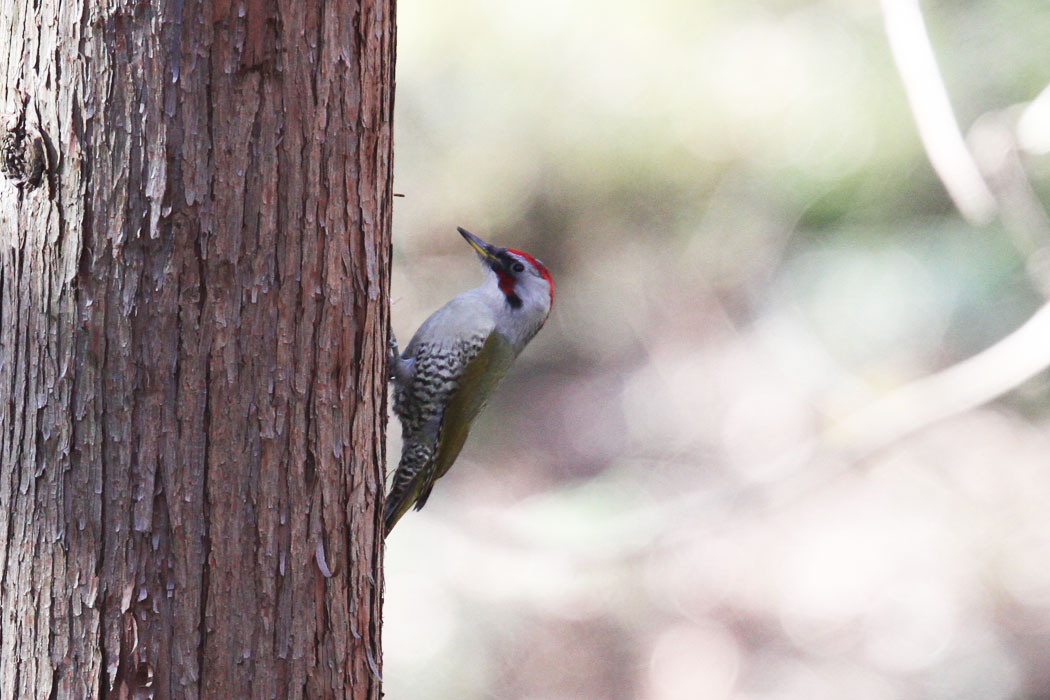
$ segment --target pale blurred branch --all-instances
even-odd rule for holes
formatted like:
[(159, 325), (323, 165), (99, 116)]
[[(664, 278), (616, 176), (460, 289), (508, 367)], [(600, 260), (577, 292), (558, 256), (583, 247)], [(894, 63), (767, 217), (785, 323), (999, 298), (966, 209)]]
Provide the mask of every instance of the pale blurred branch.
[[(1020, 153), (1022, 148), (1050, 147), (1050, 131), (1040, 119), (1050, 115), (1050, 87), (1017, 116), (1017, 109), (989, 112), (976, 121), (969, 134), (972, 152), (960, 132), (926, 29), (918, 0), (881, 0), (890, 47), (911, 106), (919, 133), (931, 163), (960, 211), (972, 224), (986, 223), (996, 212), (1027, 260), (1028, 273), (1042, 293), (1050, 299), (1050, 221), (1026, 174)], [(906, 435), (942, 419), (993, 400), (1050, 366), (1050, 305), (1046, 305), (1017, 330), (970, 359), (905, 386), (843, 420), (832, 433), (834, 444), (862, 454), (886, 446)]]
[(1013, 109), (988, 112), (976, 121), (968, 133), (969, 147), (960, 130), (928, 36), (918, 0), (882, 0), (883, 15), (891, 50), (913, 112), (919, 134), (931, 163), (962, 215), (973, 224), (985, 224), (997, 212), (1004, 226), (1013, 236), (1021, 252), (1029, 256), (1028, 272), (1044, 296), (1050, 297), (1050, 221), (1029, 180), (1021, 159), (1021, 150), (1039, 153), (1050, 149), (1050, 86), (1021, 111)]
[(850, 453), (866, 454), (889, 445), (907, 435), (941, 420), (979, 406), (1001, 396), (1050, 366), (1050, 303), (1040, 308), (1025, 324), (990, 347), (974, 356), (946, 369), (910, 383), (850, 415), (833, 427), (826, 437), (826, 444)]
[(928, 36), (918, 0), (882, 0), (881, 4), (890, 47), (915, 119), (919, 135), (931, 163), (958, 209), (966, 219), (975, 224), (986, 224), (996, 212), (996, 202), (965, 142), (957, 122)]
[[(1016, 246), (1027, 258), (1027, 271), (1036, 286), (1045, 297), (1050, 298), (1050, 220), (1029, 179), (1022, 160), (1022, 128), (1024, 115), (1032, 113), (1030, 107), (1020, 112), (1017, 108), (989, 112), (981, 116), (970, 129), (968, 136), (974, 155), (998, 204), (1000, 221), (1013, 238)], [(1030, 105), (1036, 105), (1043, 95)]]
[[(1046, 303), (1019, 328), (980, 353), (948, 368), (914, 381), (839, 418), (832, 417), (830, 426), (786, 448), (768, 463), (745, 471), (753, 473), (780, 473), (786, 475), (773, 482), (764, 481), (740, 485), (736, 490), (733, 507), (748, 508), (759, 505), (767, 510), (787, 506), (823, 487), (861, 461), (936, 423), (985, 404), (1016, 388), (1050, 366), (1050, 303)], [(677, 497), (660, 505), (671, 510), (677, 515), (664, 521), (664, 529), (678, 526), (682, 520), (704, 512), (713, 496), (708, 491), (698, 490)]]
[(1017, 133), (1020, 146), (1026, 151), (1033, 154), (1043, 154), (1050, 153), (1050, 86), (1047, 86), (1033, 101), (1024, 107), (1017, 124)]

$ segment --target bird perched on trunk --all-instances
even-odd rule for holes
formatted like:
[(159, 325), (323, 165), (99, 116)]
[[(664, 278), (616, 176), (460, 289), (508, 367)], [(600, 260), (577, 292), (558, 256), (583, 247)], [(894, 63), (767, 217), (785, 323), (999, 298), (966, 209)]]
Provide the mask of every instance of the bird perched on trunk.
[(391, 337), (390, 378), (394, 385), (394, 410), (402, 424), (403, 452), (385, 505), (384, 520), (387, 534), (410, 507), (423, 508), (437, 479), (444, 475), (455, 461), (469, 433), (470, 426), (518, 354), (541, 328), (550, 313), (555, 285), (545, 265), (527, 253), (492, 245), (460, 227), (458, 231), (474, 249), (486, 269), (486, 279), (480, 287), (461, 293), (435, 312), (421, 325), (402, 354)]

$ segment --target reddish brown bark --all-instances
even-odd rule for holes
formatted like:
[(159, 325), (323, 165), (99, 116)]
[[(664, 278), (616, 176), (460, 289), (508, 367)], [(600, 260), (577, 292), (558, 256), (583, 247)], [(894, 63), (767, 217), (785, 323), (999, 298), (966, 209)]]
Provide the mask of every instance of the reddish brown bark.
[(394, 33), (394, 0), (160, 0), (100, 3), (59, 0), (5, 0), (0, 6), (0, 107), (13, 114), (27, 97), (27, 126), (39, 125), (50, 165), (37, 187), (0, 177), (0, 698), (379, 698), (380, 523), (385, 411), (383, 363), (387, 325)]

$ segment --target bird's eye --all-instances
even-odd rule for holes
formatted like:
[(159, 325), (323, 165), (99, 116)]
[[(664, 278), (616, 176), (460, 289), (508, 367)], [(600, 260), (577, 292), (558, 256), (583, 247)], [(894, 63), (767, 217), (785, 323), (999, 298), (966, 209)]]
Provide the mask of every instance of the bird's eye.
[(525, 268), (523, 264), (519, 262), (516, 262), (512, 267), (513, 271), (517, 273), (523, 272)]

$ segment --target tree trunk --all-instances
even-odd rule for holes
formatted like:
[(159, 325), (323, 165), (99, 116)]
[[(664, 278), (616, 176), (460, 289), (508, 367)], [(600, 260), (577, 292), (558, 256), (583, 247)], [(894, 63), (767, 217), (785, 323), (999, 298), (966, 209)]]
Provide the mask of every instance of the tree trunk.
[(382, 478), (384, 445), (394, 34), (394, 0), (109, 0), (0, 0), (0, 106), (9, 116), (0, 167), (0, 694), (1, 699), (158, 698), (378, 698)]

